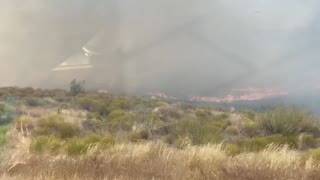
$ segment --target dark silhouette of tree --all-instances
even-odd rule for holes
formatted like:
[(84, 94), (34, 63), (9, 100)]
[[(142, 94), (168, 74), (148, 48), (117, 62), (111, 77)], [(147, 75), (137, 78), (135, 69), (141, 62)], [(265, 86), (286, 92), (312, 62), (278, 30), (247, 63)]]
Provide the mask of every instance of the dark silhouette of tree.
[(72, 96), (76, 96), (81, 93), (85, 92), (85, 83), (84, 79), (83, 81), (76, 82), (78, 81), (75, 79), (73, 79), (70, 84), (70, 92)]

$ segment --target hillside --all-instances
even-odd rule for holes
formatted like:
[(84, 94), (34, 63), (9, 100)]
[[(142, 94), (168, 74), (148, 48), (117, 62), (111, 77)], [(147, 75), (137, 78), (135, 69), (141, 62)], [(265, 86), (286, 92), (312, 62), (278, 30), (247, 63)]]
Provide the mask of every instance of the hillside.
[(5, 179), (135, 179), (317, 179), (320, 175), (320, 126), (318, 116), (306, 111), (293, 107), (280, 106), (274, 109), (257, 112), (251, 110), (231, 111), (217, 107), (207, 107), (174, 101), (170, 101), (154, 97), (143, 97), (124, 95), (114, 95), (95, 91), (74, 93), (61, 90), (48, 90), (28, 88), (11, 88), (0, 88), (0, 143), (1, 151), (0, 178)]

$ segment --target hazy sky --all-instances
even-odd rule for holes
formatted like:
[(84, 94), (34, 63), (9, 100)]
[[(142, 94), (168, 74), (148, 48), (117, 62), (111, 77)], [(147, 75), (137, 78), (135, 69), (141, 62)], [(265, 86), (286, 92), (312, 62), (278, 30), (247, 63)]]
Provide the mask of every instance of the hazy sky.
[[(27, 86), (62, 87), (74, 77), (86, 79), (93, 86), (112, 88), (117, 76), (121, 73), (126, 89), (136, 92), (143, 91), (162, 91), (175, 94), (198, 95), (206, 96), (226, 93), (235, 88), (257, 87), (274, 88), (283, 88), (291, 90), (301, 90), (305, 88), (312, 88), (319, 79), (319, 55), (320, 39), (318, 35), (320, 28), (320, 2), (315, 0), (304, 1), (298, 0), (244, 0), (240, 1), (228, 0), (160, 0), (156, 1), (144, 0), (98, 0), (94, 1), (76, 0), (27, 0), (23, 1), (13, 0), (0, 0), (0, 86), (12, 85)], [(81, 48), (89, 42), (102, 48), (105, 55), (100, 70), (94, 70), (53, 73), (49, 71), (60, 63), (76, 54), (82, 53)], [(114, 53), (121, 51), (125, 58), (117, 58)], [(112, 61), (124, 62), (121, 68)], [(98, 32), (103, 32), (101, 37)]]

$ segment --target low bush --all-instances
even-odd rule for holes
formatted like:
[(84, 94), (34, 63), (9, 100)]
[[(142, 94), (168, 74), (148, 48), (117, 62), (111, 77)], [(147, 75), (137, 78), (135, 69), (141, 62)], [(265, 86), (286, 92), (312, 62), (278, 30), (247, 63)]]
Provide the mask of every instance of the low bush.
[(78, 155), (85, 154), (87, 150), (88, 146), (79, 139), (72, 139), (67, 142), (66, 141), (65, 147), (64, 149), (67, 155), (72, 156), (76, 156)]
[(259, 124), (253, 121), (249, 121), (251, 122), (246, 122), (241, 124), (241, 127), (240, 132), (246, 136), (251, 137), (257, 136), (258, 135), (260, 130), (259, 128)]
[(240, 149), (239, 145), (235, 144), (225, 144), (224, 147), (225, 152), (229, 155), (232, 155), (233, 156), (241, 153), (241, 147)]
[(312, 148), (316, 148), (318, 145), (318, 141), (313, 135), (307, 134), (300, 134), (299, 139), (299, 149), (303, 150)]
[(9, 131), (10, 127), (11, 126), (8, 125), (4, 126), (0, 126), (0, 147), (4, 146), (7, 142), (6, 132), (7, 133)]
[(195, 114), (198, 119), (203, 119), (201, 120), (206, 119), (207, 119), (212, 116), (212, 113), (207, 109), (199, 109), (197, 110), (196, 110)]
[(26, 97), (25, 100), (25, 104), (32, 107), (35, 107), (43, 105), (43, 101), (42, 103), (41, 99), (34, 97)]
[(98, 100), (87, 97), (83, 97), (78, 99), (78, 103), (80, 107), (81, 108), (90, 112), (96, 112), (103, 116), (107, 115), (109, 111), (108, 110), (107, 106), (102, 100)]
[(62, 147), (64, 143), (61, 139), (51, 136), (39, 136), (34, 138), (33, 139), (29, 148), (30, 152), (37, 153), (41, 153), (48, 152), (52, 154), (57, 154), (60, 152), (60, 148)]
[(240, 148), (241, 146), (242, 151), (247, 152), (256, 152), (265, 149), (268, 145), (272, 144), (279, 145), (289, 145), (289, 147), (294, 148), (298, 148), (298, 138), (294, 136), (284, 136), (280, 134), (276, 135), (275, 135), (264, 137), (257, 137), (249, 139), (242, 140), (238, 141), (237, 146), (238, 144)]
[(189, 119), (184, 119), (177, 122), (175, 130), (178, 135), (182, 137), (186, 137), (186, 136), (191, 138), (193, 144), (197, 145), (202, 144), (213, 143), (222, 141), (223, 137), (222, 136), (222, 129), (214, 125), (207, 122), (202, 122), (197, 120)]
[(13, 121), (14, 117), (15, 109), (14, 107), (7, 104), (1, 103), (0, 104), (0, 125), (4, 125), (9, 124)]
[(7, 140), (5, 135), (4, 134), (0, 134), (0, 148), (6, 144)]
[(226, 134), (233, 135), (237, 135), (239, 132), (239, 128), (238, 127), (234, 125), (232, 125), (228, 126), (225, 130)]
[(311, 158), (312, 160), (319, 164), (320, 164), (320, 149), (312, 149), (307, 152), (307, 157)]
[(148, 131), (146, 130), (138, 130), (140, 131), (135, 131), (131, 133), (130, 138), (130, 140), (135, 142), (137, 141), (146, 140), (148, 139), (150, 135)]
[(108, 108), (109, 112), (110, 112), (118, 110), (129, 110), (130, 108), (130, 104), (129, 99), (125, 98), (118, 98), (114, 99), (111, 103)]
[(62, 117), (58, 115), (50, 115), (50, 116), (39, 119), (37, 123), (38, 126), (32, 131), (32, 134), (35, 136), (44, 136), (42, 135), (50, 136), (54, 136), (62, 138), (71, 138), (79, 135), (80, 131), (80, 128), (77, 126), (73, 124), (65, 122), (64, 121)]
[(117, 110), (112, 112), (111, 112), (108, 117), (107, 122), (109, 126), (115, 130), (118, 129), (126, 130), (130, 130), (132, 127), (136, 119), (135, 115), (132, 113), (125, 112), (121, 110)]
[(293, 107), (289, 108), (281, 107), (275, 110), (264, 113), (258, 115), (258, 119), (262, 129), (263, 129), (267, 132), (272, 134), (295, 135), (306, 132), (312, 132), (314, 129), (314, 127), (319, 127), (319, 122), (317, 122), (315, 116), (311, 114)]

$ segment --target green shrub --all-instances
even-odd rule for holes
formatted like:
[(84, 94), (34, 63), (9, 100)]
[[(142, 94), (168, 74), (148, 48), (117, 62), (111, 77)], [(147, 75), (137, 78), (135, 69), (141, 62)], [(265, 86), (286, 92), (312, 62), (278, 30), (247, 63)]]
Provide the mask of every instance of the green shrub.
[(240, 146), (243, 151), (255, 151), (253, 152), (259, 151), (265, 149), (268, 145), (273, 144), (278, 145), (282, 145), (286, 144), (290, 146), (288, 147), (294, 148), (298, 148), (298, 138), (293, 136), (284, 136), (280, 134), (276, 135), (275, 135), (264, 137), (258, 137), (244, 140), (240, 140), (237, 144)]
[(69, 109), (70, 107), (70, 105), (66, 103), (61, 103), (59, 106), (60, 109)]
[(303, 149), (301, 150), (312, 148), (316, 148), (318, 146), (318, 142), (317, 139), (315, 139), (313, 135), (307, 134), (301, 134), (299, 137), (299, 149)]
[(11, 126), (7, 125), (5, 126), (0, 126), (0, 135), (5, 135), (9, 130)]
[(37, 136), (39, 137), (35, 137), (32, 141), (29, 148), (30, 150), (30, 152), (37, 153), (41, 153), (48, 152), (52, 154), (58, 154), (60, 151), (60, 149), (63, 145), (63, 140), (62, 142), (59, 138), (46, 136)]
[(61, 123), (58, 129), (58, 136), (61, 138), (71, 138), (79, 135), (80, 131), (79, 127), (76, 126), (72, 124), (68, 123)]
[(89, 145), (84, 144), (80, 139), (70, 139), (67, 143), (66, 141), (65, 147), (65, 151), (68, 155), (73, 156), (82, 155), (80, 154), (85, 154), (87, 150), (88, 146)]
[(25, 101), (26, 105), (33, 107), (35, 107), (43, 105), (43, 103), (39, 98), (33, 97), (29, 97), (25, 98)]
[(94, 134), (90, 135), (89, 135), (84, 138), (83, 141), (85, 144), (90, 144), (99, 143), (102, 139), (102, 137), (98, 135)]
[(179, 136), (184, 137), (190, 137), (192, 141), (192, 143), (196, 145), (201, 144), (205, 144), (209, 143), (220, 142), (222, 139), (222, 129), (212, 124), (195, 120), (191, 119), (184, 119), (179, 121), (178, 121), (176, 125), (176, 132)]
[(239, 131), (239, 128), (237, 126), (233, 125), (229, 126), (225, 129), (225, 131), (226, 133), (230, 135), (237, 135)]
[(173, 146), (180, 149), (184, 149), (193, 143), (191, 142), (192, 140), (188, 137), (180, 137), (176, 139), (173, 145), (175, 145)]
[(10, 127), (11, 126), (8, 125), (4, 126), (0, 126), (0, 147), (4, 146), (7, 142), (6, 132), (7, 133), (9, 131)]
[(31, 144), (30, 143), (30, 148), (29, 148), (31, 152), (36, 153), (43, 153), (46, 149), (47, 143), (48, 145), (49, 137), (47, 136), (39, 136), (35, 138), (34, 138)]
[(212, 114), (209, 110), (205, 109), (200, 109), (196, 110), (195, 114), (198, 119), (208, 119)]
[(78, 103), (80, 107), (81, 108), (90, 112), (97, 112), (101, 115), (107, 115), (108, 113), (108, 109), (106, 104), (101, 100), (97, 100), (87, 97), (83, 97), (78, 99)]
[(241, 125), (241, 133), (249, 137), (253, 137), (257, 135), (258, 135), (260, 129), (259, 128), (259, 124), (255, 122), (251, 121), (252, 122), (246, 122)]
[(14, 118), (15, 109), (14, 107), (7, 104), (0, 103), (0, 125), (4, 125), (8, 124), (12, 122)]
[(232, 155), (233, 156), (241, 153), (241, 149), (238, 145), (234, 144), (226, 144), (224, 147), (224, 149), (228, 155)]
[(313, 150), (309, 150), (307, 154), (308, 157), (313, 159), (316, 163), (320, 164), (320, 149), (311, 149)]
[(218, 118), (213, 121), (209, 123), (212, 124), (212, 125), (222, 129), (226, 129), (229, 125), (231, 125), (230, 121), (228, 119), (224, 118)]
[(318, 123), (313, 115), (309, 113), (302, 111), (301, 111), (296, 108), (292, 107), (293, 108), (288, 108), (280, 107), (273, 111), (271, 111), (261, 114), (259, 114), (258, 119), (261, 126), (261, 128), (270, 133), (274, 134), (293, 135), (297, 135), (304, 132), (311, 132), (315, 128), (313, 127), (318, 127)]
[(132, 127), (136, 118), (134, 114), (125, 112), (121, 110), (118, 110), (111, 112), (109, 116), (108, 117), (107, 121), (109, 125), (113, 128), (117, 129), (130, 130)]
[(39, 119), (37, 123), (38, 125), (34, 130), (33, 128), (32, 134), (35, 136), (40, 136), (44, 135), (49, 136), (56, 136), (62, 138), (71, 138), (79, 135), (80, 131), (80, 128), (77, 126), (70, 123), (64, 122), (62, 116), (56, 115), (50, 115), (50, 116)]
[(146, 130), (143, 130), (139, 131), (135, 131), (131, 133), (130, 138), (131, 141), (136, 141), (147, 140), (149, 137), (149, 132)]
[(6, 144), (7, 140), (5, 135), (4, 134), (0, 134), (0, 147), (4, 146)]
[(83, 128), (87, 130), (91, 131), (95, 133), (100, 130), (104, 130), (105, 126), (106, 128), (105, 122), (101, 121), (103, 120), (93, 119), (88, 119), (82, 122), (82, 124)]
[(117, 110), (126, 110), (130, 109), (130, 104), (129, 99), (125, 98), (117, 98), (119, 99), (114, 99), (111, 104), (110, 104), (108, 108), (109, 112), (111, 112)]
[(108, 147), (115, 144), (115, 141), (113, 137), (111, 136), (106, 136), (108, 137), (104, 137), (100, 140), (99, 144), (103, 147)]

